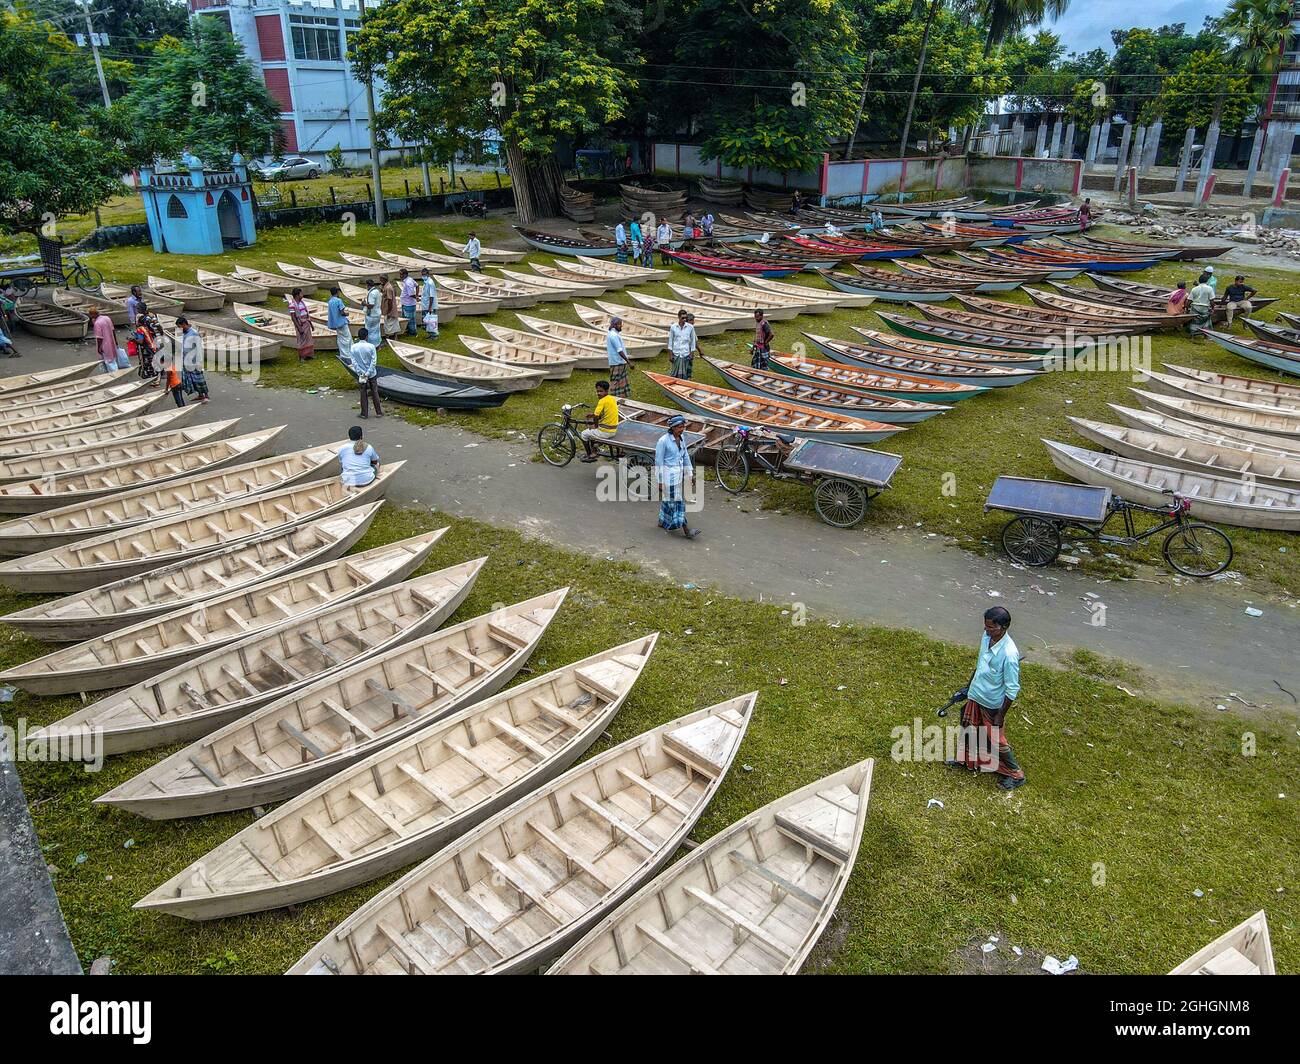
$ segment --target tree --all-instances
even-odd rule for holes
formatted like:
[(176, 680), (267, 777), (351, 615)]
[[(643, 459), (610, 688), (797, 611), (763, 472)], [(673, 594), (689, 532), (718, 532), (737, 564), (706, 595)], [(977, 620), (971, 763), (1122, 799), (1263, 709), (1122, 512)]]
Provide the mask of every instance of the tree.
[(622, 0), (466, 0), (453, 4), (432, 4), (427, 0), (392, 0), (366, 13), (361, 31), (351, 38), (350, 54), (359, 77), (382, 77), (386, 87), (376, 119), (378, 128), (407, 140), (430, 144), (437, 157), (449, 158), (471, 136), (496, 127), (504, 140), (517, 211), (523, 223), (559, 213), (559, 172), (552, 158), (558, 138), (588, 134), (621, 116), (635, 81), (618, 64), (637, 65), (637, 55), (626, 51), (626, 41), (634, 39), (641, 15)]
[(37, 234), (53, 219), (66, 215), (88, 212), (122, 191), (121, 175), (130, 170), (135, 161), (117, 116), (101, 107), (82, 107), (69, 89), (70, 73), (76, 61), (74, 45), (66, 36), (21, 9), (0, 12), (0, 231)]
[(165, 38), (154, 48), (152, 61), (136, 76), (132, 90), (120, 104), (154, 155), (175, 157), (186, 146), (209, 165), (225, 165), (234, 151), (257, 155), (269, 149), (280, 135), (280, 106), (272, 99), (259, 75), (246, 59), (241, 46), (222, 23), (210, 18), (196, 18), (191, 22), (189, 35), (185, 39)]
[(1261, 96), (1265, 90), (1264, 77), (1270, 75), (1278, 69), (1286, 42), (1289, 38), (1292, 15), (1292, 0), (1232, 0), (1225, 14), (1217, 23), (1217, 28), (1230, 38), (1230, 57), (1234, 64), (1253, 78), (1259, 79), (1254, 87)]
[(1210, 121), (1217, 118), (1224, 129), (1238, 131), (1250, 111), (1253, 101), (1249, 76), (1236, 75), (1226, 56), (1222, 53), (1205, 51), (1193, 53), (1185, 66), (1165, 79), (1159, 94), (1149, 106), (1143, 108), (1139, 120), (1145, 125), (1158, 115), (1173, 128), (1206, 127)]
[(979, 0), (979, 10), (987, 22), (987, 28), (984, 49), (986, 56), (996, 46), (1031, 26), (1039, 25), (1049, 18), (1056, 19), (1065, 13), (1071, 0)]

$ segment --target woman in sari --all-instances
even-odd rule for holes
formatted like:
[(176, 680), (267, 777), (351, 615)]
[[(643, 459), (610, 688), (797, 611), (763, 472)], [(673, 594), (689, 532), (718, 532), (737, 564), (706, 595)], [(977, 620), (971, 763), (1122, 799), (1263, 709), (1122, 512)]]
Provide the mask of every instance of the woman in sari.
[(147, 305), (141, 301), (137, 308), (133, 337), (138, 361), (137, 373), (141, 380), (150, 381), (154, 387), (160, 383), (159, 372), (155, 365), (155, 359), (161, 334), (161, 327), (155, 315), (149, 311)]
[(303, 298), (302, 288), (295, 287), (292, 291), (288, 306), (288, 312), (295, 329), (297, 353), (300, 361), (310, 360), (315, 354), (312, 320)]
[(382, 293), (378, 281), (372, 278), (368, 282), (368, 288), (364, 306), (364, 326), (369, 337), (374, 337), (369, 341), (377, 347), (382, 344), (382, 330), (383, 318), (381, 309), (383, 300)]
[(386, 274), (383, 278), (381, 308), (383, 320), (383, 331), (379, 339), (381, 343), (383, 337), (395, 335), (401, 330), (397, 290), (390, 278)]
[(1166, 313), (1170, 315), (1176, 315), (1188, 312), (1188, 293), (1186, 281), (1178, 282), (1177, 288), (1167, 298)]

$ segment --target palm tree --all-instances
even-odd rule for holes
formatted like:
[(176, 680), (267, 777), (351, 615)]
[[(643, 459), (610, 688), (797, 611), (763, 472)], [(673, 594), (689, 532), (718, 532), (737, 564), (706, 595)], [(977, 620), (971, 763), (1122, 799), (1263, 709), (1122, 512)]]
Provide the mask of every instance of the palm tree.
[[(906, 156), (909, 136), (921, 79), (924, 69), (932, 28), (940, 6), (943, 0), (930, 0), (926, 17), (917, 67), (910, 96), (900, 143), (900, 159)], [(919, 12), (920, 0), (913, 0), (913, 18)], [(900, 180), (899, 201), (902, 202), (903, 190)]]
[(1047, 17), (1058, 18), (1069, 8), (1070, 0), (980, 0), (979, 8), (988, 23), (984, 54), (989, 55), (994, 47), (1020, 31), (1043, 22)]
[(1253, 75), (1270, 74), (1277, 68), (1286, 42), (1289, 36), (1292, 17), (1292, 0), (1232, 0), (1220, 22), (1219, 29), (1233, 41), (1228, 55)]

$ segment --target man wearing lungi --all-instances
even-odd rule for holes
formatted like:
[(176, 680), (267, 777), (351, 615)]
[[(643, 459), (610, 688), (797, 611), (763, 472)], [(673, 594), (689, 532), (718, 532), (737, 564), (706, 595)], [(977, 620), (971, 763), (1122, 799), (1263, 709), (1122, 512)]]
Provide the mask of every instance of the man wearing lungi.
[[(1009, 791), (1025, 785), (1026, 779), (1006, 739), (1004, 728), (1005, 718), (1020, 690), (1019, 650), (1008, 634), (1011, 619), (1009, 611), (999, 605), (984, 612), (984, 629), (976, 666), (967, 690), (967, 700), (961, 715), (965, 743), (959, 751), (959, 760), (947, 762), (950, 766), (993, 771), (999, 775), (999, 787)], [(997, 754), (996, 765), (989, 756), (996, 748)]]

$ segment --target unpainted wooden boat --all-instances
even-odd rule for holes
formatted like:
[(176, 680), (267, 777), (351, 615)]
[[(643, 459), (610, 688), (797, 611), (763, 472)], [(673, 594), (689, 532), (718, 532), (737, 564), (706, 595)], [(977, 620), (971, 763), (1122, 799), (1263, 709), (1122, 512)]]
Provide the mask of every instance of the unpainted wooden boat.
[(536, 284), (497, 275), (466, 270), (465, 275), (469, 283), (479, 286), (482, 290), (502, 297), (502, 306), (530, 307), (539, 302), (562, 302), (577, 295), (596, 295), (600, 293), (593, 288), (579, 289), (564, 289), (539, 283), (544, 279), (538, 277)]
[[(327, 302), (303, 297), (302, 301), (308, 312), (309, 316), (315, 323), (328, 328), (329, 307)], [(365, 316), (362, 310), (346, 306), (342, 308), (350, 326), (354, 330), (365, 326)]]
[(128, 312), (123, 304), (107, 297), (86, 292), (73, 288), (64, 289), (54, 288), (51, 292), (51, 299), (55, 305), (88, 315), (89, 310), (93, 308), (100, 313), (107, 315), (115, 326), (122, 327), (128, 324)]
[[(287, 314), (234, 302), (232, 309), (241, 322), (243, 328), (254, 335), (277, 341), (283, 346), (297, 348), (297, 334), (293, 321)], [(334, 331), (318, 322), (312, 321), (312, 336), (316, 349), (330, 351), (337, 350), (337, 339)]]
[[(667, 336), (668, 330), (677, 320), (676, 313), (657, 311), (644, 306), (618, 304), (596, 299), (595, 306), (603, 312), (603, 325), (592, 327), (605, 328), (612, 317), (618, 316), (627, 324), (634, 324), (640, 329), (653, 335)], [(726, 320), (696, 315), (695, 326), (697, 337), (720, 334), (728, 329), (729, 324)]]
[(255, 283), (249, 279), (196, 269), (196, 286), (221, 294), (226, 301), (232, 302), (236, 300), (247, 303), (264, 303), (271, 295), (269, 287)]
[(1300, 404), (1300, 384), (1296, 384), (1232, 374), (1228, 374), (1181, 366), (1165, 362), (1163, 368), (1178, 376), (1183, 377), (1205, 384), (1231, 389), (1249, 394), (1258, 394), (1293, 399)]
[[(942, 302), (950, 299), (958, 286), (954, 283), (938, 285), (911, 283), (900, 275), (898, 281), (852, 276), (833, 271), (819, 271), (820, 276), (836, 291), (888, 302)], [(974, 286), (967, 286), (970, 291)]]
[(537, 250), (558, 255), (612, 257), (617, 253), (617, 246), (610, 240), (598, 242), (577, 237), (558, 235), (516, 226), (512, 226), (523, 240)]
[(669, 862), (725, 778), (750, 721), (755, 697), (752, 693), (666, 723), (583, 762), (486, 820), (389, 886), (340, 923), (289, 970), (289, 974), (502, 974), (534, 970), (564, 951)]
[(1153, 410), (1145, 410), (1109, 403), (1108, 405), (1126, 426), (1216, 445), (1222, 445), (1264, 455), (1289, 459), (1300, 459), (1300, 439), (1291, 439), (1188, 419), (1183, 419)]
[[(364, 307), (367, 291), (365, 287), (344, 282), (340, 282), (333, 286), (339, 289), (341, 299), (347, 304), (345, 310), (350, 323), (357, 327), (359, 322), (364, 323)], [(480, 310), (478, 304), (460, 300), (459, 298), (440, 291), (438, 295), (437, 319), (440, 325), (446, 324), (454, 320), (458, 313), (474, 314), (479, 313), (490, 313), (490, 310)], [(327, 321), (327, 303), (310, 300), (304, 300), (314, 318), (323, 322)], [(324, 317), (317, 317), (317, 307), (325, 308)]]
[(422, 260), (434, 263), (451, 266), (453, 270), (460, 270), (469, 265), (470, 260), (462, 255), (450, 255), (413, 247), (407, 247), (411, 254)]
[[(97, 388), (87, 388), (61, 397), (0, 405), (0, 432), (11, 432), (29, 419), (37, 419), (56, 414), (89, 410), (142, 395), (149, 385), (130, 370), (123, 370), (119, 383)], [(30, 399), (28, 395), (19, 399)]]
[[(1202, 330), (1218, 345), (1252, 362), (1280, 372), (1300, 376), (1300, 348), (1272, 340), (1239, 338), (1213, 330)], [(1261, 325), (1248, 318), (1248, 323), (1255, 327)]]
[(1300, 491), (1269, 486), (1247, 479), (1212, 475), (1099, 453), (1044, 439), (1054, 466), (1083, 483), (1111, 488), (1126, 499), (1150, 506), (1168, 505), (1170, 497), (1166, 492), (1173, 491), (1191, 501), (1191, 515), (1201, 520), (1251, 528), (1300, 531)]
[[(213, 471), (207, 470), (159, 483), (150, 483), (104, 497), (74, 502), (41, 512), (33, 512), (0, 523), (0, 556), (7, 557), (37, 553), (96, 536), (251, 497), (304, 482), (323, 479), (337, 472), (337, 453), (347, 443), (342, 442), (271, 457)], [(259, 434), (250, 434), (255, 449), (265, 441)]]
[(1134, 320), (1154, 323), (1156, 328), (1173, 328), (1190, 322), (1192, 315), (1188, 314), (1168, 314), (1164, 310), (1153, 307), (1149, 309), (1093, 302), (1087, 299), (1062, 294), (1061, 289), (1066, 286), (1058, 286), (1057, 291), (1047, 292), (1026, 286), (1024, 290), (1036, 305), (1051, 310), (1058, 310), (1085, 315), (1092, 318), (1125, 322)]
[(867, 759), (777, 799), (708, 839), (659, 875), (601, 921), (548, 970), (547, 975), (624, 974), (793, 975), (799, 971), (828, 924), (845, 889), (859, 851), (869, 800), (874, 761)]
[(440, 291), (440, 298), (443, 291), (448, 292), (452, 296), (467, 300), (492, 303), (497, 309), (508, 308), (515, 309), (535, 306), (541, 296), (535, 291), (526, 291), (517, 285), (513, 289), (497, 284), (491, 284), (450, 277), (437, 277), (435, 282)]
[(841, 387), (855, 388), (874, 394), (905, 399), (914, 399), (934, 403), (951, 403), (983, 393), (987, 388), (899, 373), (889, 373), (837, 362), (812, 359), (805, 356), (781, 352), (773, 352), (770, 363), (784, 373), (797, 377)]
[[(141, 284), (142, 298), (151, 313), (160, 314), (178, 315), (184, 312), (184, 304), (178, 299), (172, 298), (154, 290), (148, 286)], [(100, 294), (125, 305), (125, 301), (130, 295), (130, 285), (104, 281), (100, 286)]]
[[(85, 468), (47, 469), (35, 477), (0, 486), (0, 512), (26, 514), (53, 510), (143, 488), (159, 489), (173, 481), (213, 473), (239, 463), (249, 463), (269, 453), (285, 426), (277, 426), (223, 439), (203, 439), (200, 426), (189, 430), (180, 430), (177, 435), (193, 434), (201, 438), (188, 446), (161, 451), (154, 446), (148, 446), (148, 456), (101, 465), (90, 464)], [(125, 516), (127, 510), (118, 508), (117, 500), (105, 500), (115, 507), (115, 512)]]
[(652, 311), (669, 314), (675, 320), (679, 310), (685, 310), (697, 317), (697, 330), (701, 323), (721, 323), (725, 329), (754, 329), (754, 322), (752, 312), (747, 314), (742, 311), (729, 310), (697, 303), (672, 300), (639, 292), (627, 292), (628, 296), (636, 303)]
[(1300, 397), (1272, 390), (1250, 390), (1203, 381), (1196, 378), (1163, 374), (1148, 370), (1146, 376), (1162, 390), (1175, 395), (1243, 409), (1266, 412), (1293, 420), (1300, 428)]
[(270, 295), (283, 296), (290, 294), (294, 288), (302, 286), (302, 281), (269, 271), (236, 265), (232, 270), (232, 276), (267, 290)]
[(80, 311), (32, 299), (21, 298), (16, 301), (14, 312), (15, 318), (29, 333), (50, 339), (75, 340), (83, 338), (87, 333), (89, 322), (88, 316)]
[[(770, 320), (788, 320), (796, 316), (803, 309), (792, 305), (778, 306), (755, 290), (753, 294), (747, 295), (703, 289), (669, 282), (668, 286), (684, 303), (709, 307), (727, 314), (736, 316), (747, 315), (752, 326), (754, 310), (761, 309)], [(743, 293), (749, 290), (737, 287), (739, 292)]]
[[(281, 353), (281, 340), (234, 329), (207, 321), (201, 323), (191, 322), (203, 342), (205, 357), (220, 365), (222, 360), (230, 370), (246, 371), (263, 363), (278, 359)], [(179, 358), (177, 342), (180, 332), (176, 319), (161, 314), (157, 316), (164, 331), (164, 345)]]
[(194, 657), (248, 637), (282, 627), (338, 603), (399, 582), (420, 567), (446, 529), (440, 529), (300, 571), (277, 576), (241, 590), (223, 593), (194, 607), (186, 607), (91, 640), (60, 649), (1, 673), (0, 679), (36, 694), (48, 695), (99, 690), (136, 683)]
[(261, 581), (334, 560), (347, 552), (364, 535), (383, 501), (379, 501), (345, 510), (283, 530), (272, 532), (227, 548), (172, 563), (95, 588), (48, 601), (5, 616), (3, 620), (36, 639), (51, 642), (81, 642), (196, 604), (219, 595), (248, 588)]
[(72, 430), (87, 429), (108, 424), (115, 421), (140, 418), (169, 395), (159, 388), (157, 395), (146, 394), (44, 415), (24, 418), (21, 422), (0, 424), (0, 455), (20, 452), (23, 445), (33, 443), (33, 438), (67, 434)]
[(779, 295), (793, 297), (797, 300), (806, 299), (829, 303), (834, 307), (866, 307), (875, 302), (875, 298), (868, 294), (854, 294), (757, 277), (748, 276), (743, 279), (744, 283), (752, 289), (762, 292), (769, 292)]
[(1130, 388), (1144, 408), (1180, 419), (1211, 424), (1233, 432), (1244, 430), (1289, 441), (1300, 440), (1300, 428), (1294, 419), (1256, 410), (1214, 402), (1152, 392), (1136, 388)]
[(350, 275), (343, 275), (335, 271), (330, 271), (277, 261), (276, 265), (283, 275), (294, 280), (295, 286), (303, 286), (305, 291), (308, 285), (327, 288), (342, 281), (365, 280), (364, 275), (358, 279), (355, 275), (357, 271), (352, 271)]
[(978, 272), (973, 268), (966, 268), (928, 256), (923, 256), (921, 261), (914, 259), (895, 259), (892, 264), (901, 272), (918, 280), (940, 286), (955, 283), (963, 286), (973, 284), (975, 292), (1010, 292), (1021, 286), (1023, 279), (1017, 276), (1004, 277)]
[(455, 272), (460, 268), (459, 263), (448, 261), (441, 261), (382, 250), (377, 250), (376, 255), (379, 259), (389, 263), (391, 267), (405, 268), (413, 274), (418, 276), (421, 270), (427, 270), (432, 274), (447, 274)]
[(74, 382), (90, 376), (100, 370), (101, 362), (95, 361), (58, 367), (52, 369), (0, 377), (0, 399), (6, 399), (27, 393)]
[(363, 657), (378, 654), (435, 630), (454, 612), (469, 593), (486, 558), (478, 559), (349, 597), (303, 617), (204, 652), (144, 681), (113, 693), (43, 729), (33, 737), (38, 747), (53, 751), (92, 734), (102, 737), (102, 753), (109, 755), (193, 741), (258, 709), (358, 663)]
[(912, 356), (895, 350), (833, 339), (805, 333), (814, 346), (831, 360), (856, 368), (924, 377), (932, 380), (972, 385), (982, 388), (1012, 386), (1033, 378), (1041, 371), (1013, 369), (996, 365), (982, 365), (967, 361)]
[(1218, 938), (1173, 969), (1169, 975), (1277, 975), (1265, 911), (1261, 910)]
[[(702, 441), (692, 455), (696, 464), (714, 465), (719, 447), (734, 436), (736, 427), (732, 423), (675, 408), (669, 408), (630, 399), (619, 399), (618, 404), (621, 417), (667, 430), (667, 421), (676, 415), (685, 418), (685, 431), (702, 437)], [(750, 440), (752, 448), (766, 450), (768, 456), (774, 459), (783, 446), (776, 437), (768, 435), (755, 435)]]
[(471, 828), (571, 767), (608, 726), (646, 665), (657, 638), (657, 632), (555, 670), (457, 712), (373, 754), (278, 807), (151, 892), (134, 907), (153, 909), (190, 919), (211, 919), (296, 904), (365, 883), (427, 857)]
[(98, 372), (91, 376), (46, 385), (12, 393), (0, 393), (0, 416), (11, 410), (71, 397), (93, 398), (93, 393), (101, 392), (111, 386), (128, 382), (138, 378), (134, 369), (125, 369), (108, 373)]
[(575, 368), (600, 370), (607, 368), (608, 360), (604, 350), (552, 336), (485, 323), (484, 328), (494, 340), (517, 348), (531, 349), (576, 359)]
[(890, 437), (905, 427), (795, 404), (774, 398), (761, 397), (646, 371), (646, 376), (679, 405), (693, 412), (742, 425), (757, 425), (777, 432), (813, 439), (850, 444), (876, 442)]
[(391, 273), (395, 275), (396, 269), (385, 263), (379, 270), (371, 266), (362, 267), (348, 262), (326, 259), (309, 255), (309, 261), (320, 271), (334, 281), (344, 280), (359, 283)]
[(225, 293), (211, 291), (197, 285), (176, 281), (149, 274), (147, 281), (149, 288), (163, 295), (180, 301), (187, 312), (220, 310), (226, 301)]
[[(395, 282), (400, 269), (405, 268), (385, 258), (368, 257), (346, 252), (339, 252), (339, 258), (344, 261), (348, 267), (354, 267), (368, 272), (365, 276), (378, 278), (384, 276), (390, 276)], [(322, 260), (313, 260), (320, 266)]]
[(1041, 311), (1045, 321), (1041, 324), (1035, 324), (1021, 317), (997, 316), (986, 313), (916, 304), (912, 307), (928, 320), (923, 325), (928, 329), (942, 327), (946, 329), (967, 331), (970, 336), (978, 338), (981, 346), (1003, 349), (1007, 344), (993, 341), (1026, 342), (1033, 346), (1055, 344), (1058, 349), (1074, 349), (1080, 346), (1091, 346), (1096, 338), (1104, 341), (1150, 331), (1156, 327), (1153, 323), (1135, 321), (1131, 323), (1093, 321), (1086, 323), (1065, 322), (1061, 323), (1046, 320), (1049, 312)]
[(507, 393), (528, 390), (535, 387), (546, 378), (542, 371), (524, 369), (500, 363), (392, 340), (390, 346), (402, 365), (410, 372), (436, 380), (465, 386), (476, 387)]
[(928, 342), (946, 343), (969, 348), (987, 348), (1013, 354), (1028, 354), (1043, 357), (1062, 354), (1067, 346), (1061, 339), (1046, 337), (1028, 337), (970, 325), (949, 324), (937, 321), (928, 321), (877, 310), (878, 316), (895, 332), (903, 336)]
[(563, 588), (474, 618), (373, 656), (285, 697), (272, 701), (167, 758), (96, 800), (153, 819), (170, 819), (244, 808), (288, 799), (354, 763), (471, 704), (496, 693), (522, 668), (551, 622), (569, 589)]
[(66, 593), (81, 591), (147, 571), (180, 556), (196, 557), (227, 547), (241, 545), (267, 534), (285, 531), (344, 509), (381, 499), (404, 462), (386, 464), (374, 481), (360, 489), (347, 489), (337, 480), (310, 482), (125, 529), (121, 529), (19, 559), (0, 563), (0, 584), (25, 593)]
[(645, 267), (618, 263), (611, 260), (596, 258), (565, 257), (552, 260), (556, 267), (580, 276), (588, 276), (611, 285), (623, 286), (665, 280), (672, 276), (672, 271), (664, 268)]
[(196, 404), (190, 404), (185, 407), (171, 409), (158, 413), (137, 415), (79, 428), (67, 428), (26, 436), (0, 438), (0, 460), (4, 460), (48, 454), (103, 444), (108, 445), (136, 438), (150, 433), (176, 428), (196, 415), (201, 408)]
[(495, 363), (524, 370), (541, 372), (545, 380), (567, 380), (578, 365), (578, 357), (530, 347), (524, 347), (488, 338), (470, 336), (462, 334), (456, 338), (474, 356)]
[[(553, 271), (550, 275), (540, 272), (533, 275), (498, 267), (498, 274), (488, 275), (493, 281), (507, 281), (531, 288), (540, 288), (560, 295), (560, 301), (577, 297), (588, 298), (604, 294), (608, 287), (606, 283), (578, 278), (557, 276), (561, 271)], [(475, 275), (468, 273), (472, 279)]]
[[(715, 278), (706, 278), (706, 283), (719, 292), (732, 296), (739, 301), (757, 301), (767, 316), (774, 311), (781, 312), (791, 309), (797, 314), (804, 313), (821, 315), (833, 313), (839, 306), (833, 298), (821, 296), (815, 289), (806, 289), (807, 295), (792, 294), (719, 280)], [(785, 284), (786, 289), (801, 287), (795, 285)]]
[(741, 364), (705, 356), (705, 361), (719, 373), (731, 388), (762, 398), (773, 398), (803, 406), (854, 416), (864, 417), (887, 424), (915, 424), (948, 410), (948, 406), (880, 395), (850, 387), (838, 386), (776, 372), (763, 371)]
[[(650, 342), (658, 340), (662, 342), (668, 331), (667, 327), (662, 328), (649, 326), (620, 314), (616, 315), (622, 320), (622, 331), (625, 341), (632, 339)], [(613, 315), (602, 310), (576, 303), (571, 305), (582, 322), (594, 330), (605, 331), (608, 327)]]
[(1252, 477), (1260, 483), (1300, 490), (1300, 460), (1273, 455), (1224, 443), (1216, 444), (1134, 428), (1112, 425), (1071, 416), (1070, 421), (1079, 435), (1121, 457), (1162, 465), (1188, 469), (1196, 472), (1237, 478)]
[[(515, 314), (516, 318), (529, 330), (542, 336), (569, 344), (597, 350), (605, 358), (607, 330), (603, 331), (523, 314)], [(625, 338), (624, 342), (628, 359), (653, 357), (663, 349), (665, 341), (638, 341)], [(490, 331), (497, 327), (485, 326)]]
[[(506, 263), (522, 262), (527, 252), (490, 247), (481, 247), (479, 258), (481, 262)], [(467, 258), (465, 250), (466, 244), (439, 237), (438, 239), (452, 256), (462, 258)]]

